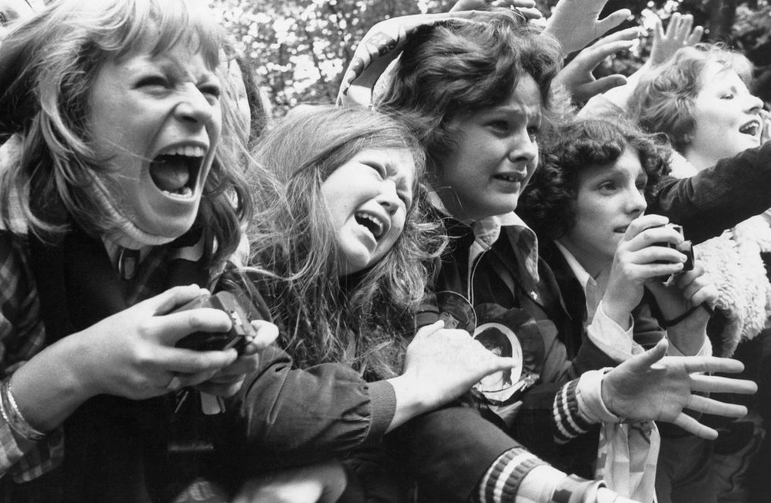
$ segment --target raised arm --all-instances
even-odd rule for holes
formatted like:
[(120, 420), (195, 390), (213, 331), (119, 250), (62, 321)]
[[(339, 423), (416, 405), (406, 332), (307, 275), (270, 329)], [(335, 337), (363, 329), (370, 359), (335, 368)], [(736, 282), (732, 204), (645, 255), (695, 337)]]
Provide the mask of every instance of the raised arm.
[(548, 18), (544, 32), (559, 41), (565, 55), (582, 49), (620, 24), (632, 14), (628, 9), (622, 9), (615, 11), (603, 19), (598, 18), (608, 0), (560, 0), (557, 4), (552, 15)]

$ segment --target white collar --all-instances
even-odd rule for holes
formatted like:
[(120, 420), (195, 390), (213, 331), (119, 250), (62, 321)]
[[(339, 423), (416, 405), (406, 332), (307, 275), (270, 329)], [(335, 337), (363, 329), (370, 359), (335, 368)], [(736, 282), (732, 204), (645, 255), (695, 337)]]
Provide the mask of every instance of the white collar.
[(584, 290), (586, 289), (587, 283), (591, 280), (596, 283), (594, 279), (590, 275), (575, 257), (567, 248), (558, 241), (554, 241), (555, 244), (564, 257), (572, 271)]

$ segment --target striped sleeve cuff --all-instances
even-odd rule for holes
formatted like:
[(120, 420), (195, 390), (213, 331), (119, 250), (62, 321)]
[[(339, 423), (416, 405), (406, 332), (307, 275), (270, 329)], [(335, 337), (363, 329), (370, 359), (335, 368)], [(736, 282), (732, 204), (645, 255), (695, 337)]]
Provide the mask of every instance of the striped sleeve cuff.
[(481, 479), (475, 498), (471, 500), (475, 503), (498, 503), (514, 501), (521, 483), (524, 478), (532, 469), (545, 463), (523, 447), (515, 447), (502, 454), (490, 467)]
[(554, 441), (562, 445), (588, 431), (594, 423), (584, 414), (579, 406), (577, 392), (579, 379), (576, 379), (564, 385), (558, 392), (555, 397), (553, 405), (553, 415), (555, 427), (554, 432)]

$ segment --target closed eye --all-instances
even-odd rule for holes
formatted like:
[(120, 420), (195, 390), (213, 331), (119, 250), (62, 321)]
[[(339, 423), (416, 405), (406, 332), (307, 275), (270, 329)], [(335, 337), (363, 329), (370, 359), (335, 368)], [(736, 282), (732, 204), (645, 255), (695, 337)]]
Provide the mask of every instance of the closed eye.
[(370, 168), (376, 172), (379, 176), (381, 179), (385, 179), (387, 176), (387, 171), (385, 167), (379, 164), (375, 163), (371, 163), (365, 162), (364, 165)]
[(204, 94), (212, 97), (216, 99), (220, 98), (222, 90), (220, 86), (216, 84), (208, 84), (199, 86), (199, 91)]
[(142, 78), (137, 82), (136, 86), (137, 88), (150, 87), (163, 87), (165, 88), (169, 86), (168, 80), (166, 78), (159, 75), (154, 75)]
[(412, 205), (412, 196), (406, 192), (400, 191), (397, 196), (401, 199), (405, 206), (408, 212), (411, 209)]

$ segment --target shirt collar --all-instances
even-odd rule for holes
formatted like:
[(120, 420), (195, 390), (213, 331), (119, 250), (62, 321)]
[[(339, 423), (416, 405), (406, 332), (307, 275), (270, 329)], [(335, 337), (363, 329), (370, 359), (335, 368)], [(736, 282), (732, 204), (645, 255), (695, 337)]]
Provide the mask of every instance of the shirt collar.
[(585, 321), (592, 320), (602, 298), (602, 293), (595, 279), (588, 273), (571, 252), (558, 241), (554, 241), (555, 244), (564, 257), (576, 278), (584, 290), (586, 301), (586, 305), (587, 317)]
[[(471, 265), (480, 254), (490, 249), (500, 236), (501, 227), (518, 227), (526, 234), (530, 236), (530, 245), (526, 251), (525, 267), (537, 284), (539, 280), (538, 263), (538, 244), (536, 234), (514, 211), (474, 221), (459, 221), (472, 229), (475, 239), (469, 251), (469, 261)], [(430, 203), (442, 214), (452, 217), (451, 213), (447, 210), (438, 194), (431, 190), (428, 195)]]
[(558, 241), (553, 242), (562, 254), (576, 278), (584, 289), (589, 281), (589, 280), (594, 281), (594, 280), (578, 261), (571, 252)]
[[(463, 224), (471, 228), (476, 240), (489, 248), (498, 239), (500, 232), (500, 228), (506, 226), (512, 226), (523, 227), (532, 233), (533, 232), (521, 218), (513, 212), (484, 218), (476, 221), (472, 220), (459, 221)], [(430, 202), (434, 208), (444, 215), (452, 217), (452, 214), (445, 207), (441, 199), (436, 192), (430, 191), (428, 195)]]

